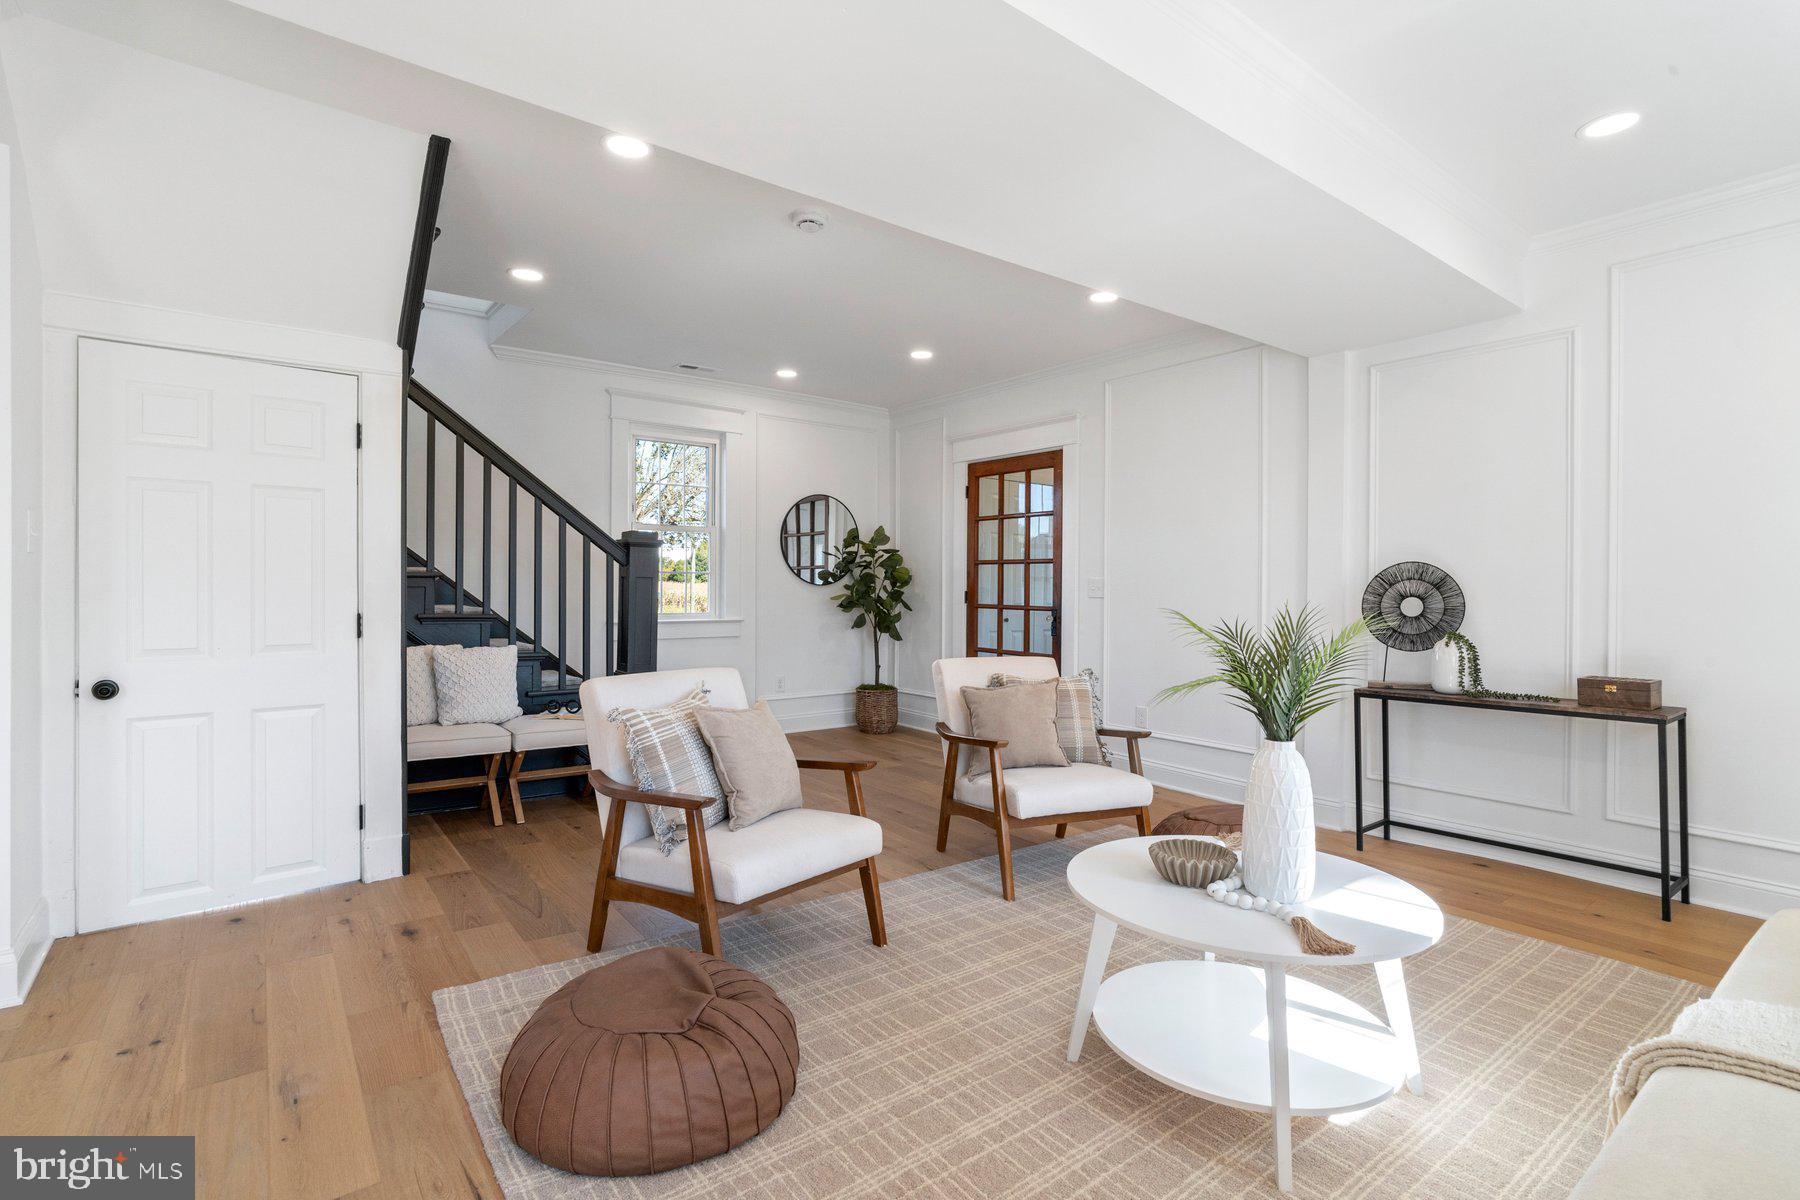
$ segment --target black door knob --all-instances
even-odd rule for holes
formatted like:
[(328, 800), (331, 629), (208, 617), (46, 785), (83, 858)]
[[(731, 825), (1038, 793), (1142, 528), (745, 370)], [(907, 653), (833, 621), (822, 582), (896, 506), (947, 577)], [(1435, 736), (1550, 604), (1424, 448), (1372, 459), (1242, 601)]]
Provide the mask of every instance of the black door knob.
[(117, 683), (110, 679), (102, 679), (95, 682), (90, 689), (93, 696), (100, 700), (109, 700), (119, 695), (121, 689)]

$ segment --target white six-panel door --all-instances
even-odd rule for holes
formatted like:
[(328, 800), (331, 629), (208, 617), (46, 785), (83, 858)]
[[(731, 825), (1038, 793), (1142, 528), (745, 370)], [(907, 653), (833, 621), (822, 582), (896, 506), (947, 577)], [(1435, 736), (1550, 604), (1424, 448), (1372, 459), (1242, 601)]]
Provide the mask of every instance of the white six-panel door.
[[(202, 354), (83, 339), (79, 353), (77, 920), (82, 931), (155, 919), (320, 887), (359, 876), (356, 377)], [(116, 697), (98, 699), (93, 690), (102, 679), (117, 683)]]

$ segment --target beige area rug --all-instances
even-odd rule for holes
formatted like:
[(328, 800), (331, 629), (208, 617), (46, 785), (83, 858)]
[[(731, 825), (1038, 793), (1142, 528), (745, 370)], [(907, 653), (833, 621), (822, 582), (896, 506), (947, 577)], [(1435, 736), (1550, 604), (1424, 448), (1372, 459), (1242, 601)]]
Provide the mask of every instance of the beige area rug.
[[(609, 1197), (653, 1198), (947, 1197), (968, 1200), (1057, 1197), (1275, 1197), (1268, 1118), (1185, 1096), (1136, 1072), (1091, 1033), (1079, 1065), (1065, 1062), (1066, 1041), (1092, 917), (1067, 891), (1063, 869), (1073, 853), (1122, 829), (1037, 846), (1016, 854), (1018, 902), (1003, 903), (992, 858), (912, 876), (883, 887), (890, 947), (871, 947), (859, 892), (734, 918), (723, 926), (726, 957), (765, 976), (797, 1014), (802, 1053), (798, 1090), (790, 1106), (767, 1132), (720, 1158), (655, 1176), (612, 1180), (581, 1178), (545, 1167), (516, 1148), (500, 1123), (495, 1100), (499, 1070), (515, 1032), (550, 991), (626, 948), (435, 993), (441, 1029), (491, 1162), (509, 1200)], [(1702, 990), (1686, 982), (1464, 920), (1452, 919), (1443, 943), (1406, 964), (1428, 1095), (1402, 1094), (1345, 1125), (1315, 1118), (1294, 1121), (1295, 1196), (1349, 1200), (1520, 1200), (1566, 1196), (1602, 1144), (1607, 1080), (1619, 1055), (1630, 1043), (1663, 1030)], [(1373, 969), (1363, 967), (1299, 972), (1381, 1012)], [(1121, 928), (1111, 969), (1179, 956), (1173, 949)], [(691, 944), (691, 935), (638, 944)]]

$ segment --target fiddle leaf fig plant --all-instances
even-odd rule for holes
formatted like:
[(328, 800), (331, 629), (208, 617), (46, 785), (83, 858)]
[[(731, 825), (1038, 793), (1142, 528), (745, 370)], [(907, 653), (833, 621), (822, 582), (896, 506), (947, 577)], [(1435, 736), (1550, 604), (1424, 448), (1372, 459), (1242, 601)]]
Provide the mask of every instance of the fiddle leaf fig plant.
[(899, 628), (903, 613), (912, 611), (904, 593), (913, 578), (900, 552), (894, 547), (884, 527), (879, 527), (865, 539), (854, 525), (846, 533), (834, 563), (820, 577), (825, 584), (843, 583), (845, 589), (835, 599), (840, 612), (855, 613), (852, 629), (869, 629), (874, 653), (874, 683), (861, 685), (863, 689), (891, 690), (892, 686), (881, 682), (881, 646), (883, 637), (896, 642), (903, 640)]

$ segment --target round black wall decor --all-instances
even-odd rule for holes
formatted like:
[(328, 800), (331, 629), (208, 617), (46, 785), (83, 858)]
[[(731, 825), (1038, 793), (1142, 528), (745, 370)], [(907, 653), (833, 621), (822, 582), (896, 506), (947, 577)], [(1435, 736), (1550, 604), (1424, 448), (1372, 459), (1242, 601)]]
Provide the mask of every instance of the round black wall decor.
[(1467, 609), (1464, 594), (1455, 579), (1442, 569), (1429, 563), (1412, 561), (1393, 564), (1377, 573), (1366, 587), (1362, 601), (1362, 614), (1372, 623), (1371, 635), (1390, 648), (1412, 651), (1425, 651), (1461, 626)]

